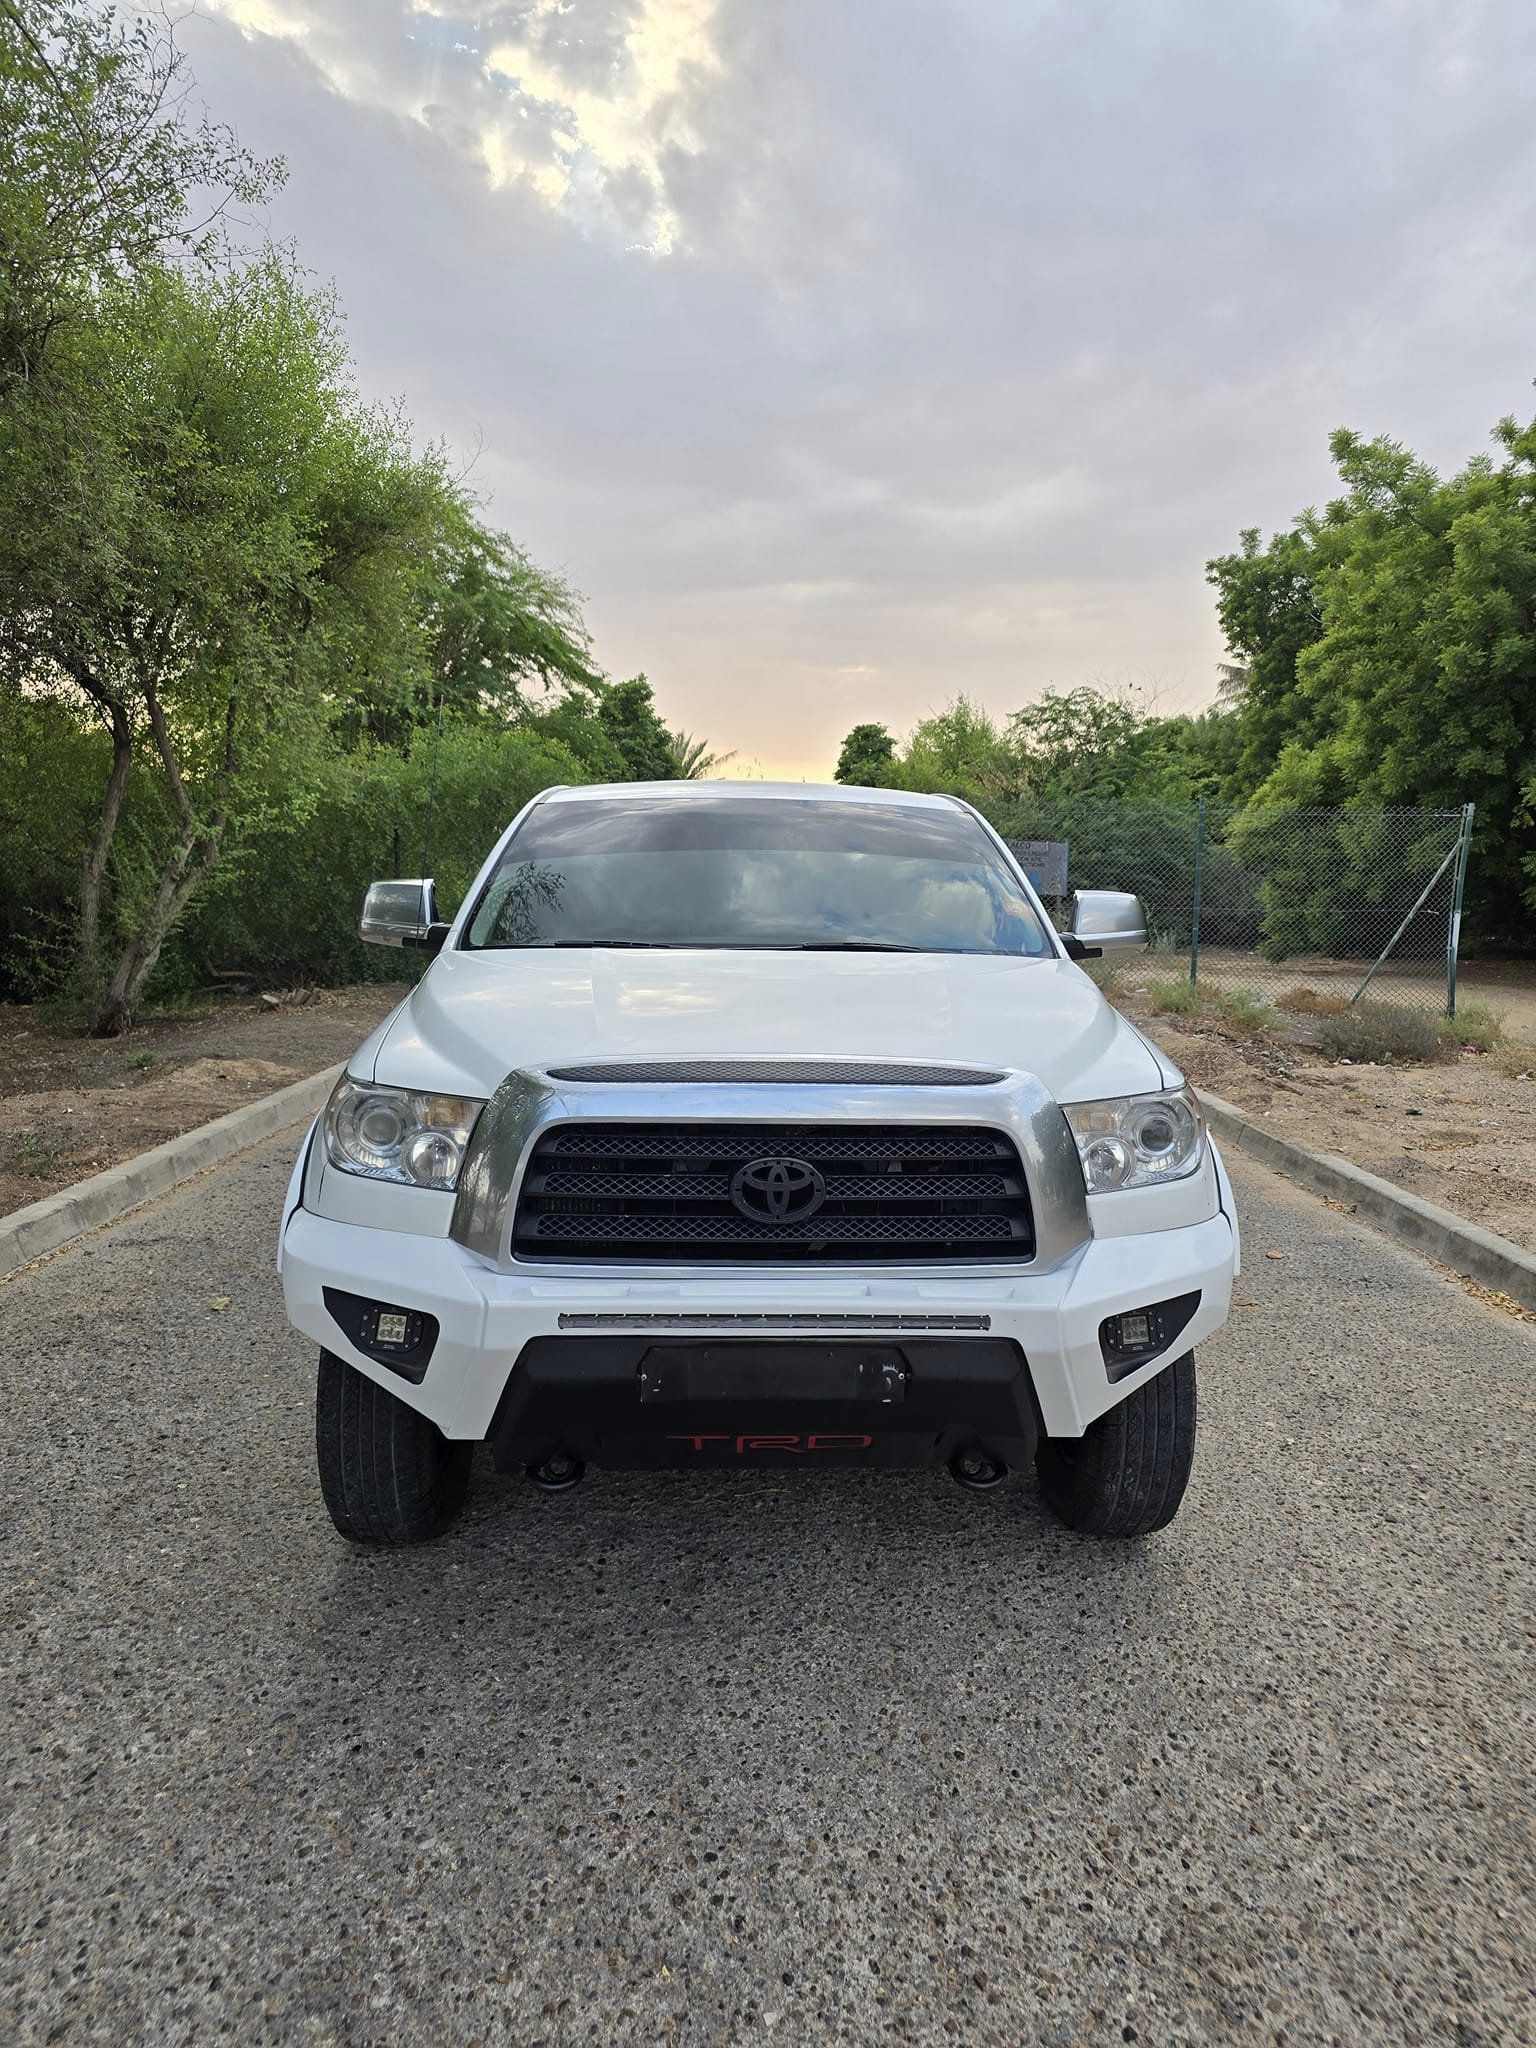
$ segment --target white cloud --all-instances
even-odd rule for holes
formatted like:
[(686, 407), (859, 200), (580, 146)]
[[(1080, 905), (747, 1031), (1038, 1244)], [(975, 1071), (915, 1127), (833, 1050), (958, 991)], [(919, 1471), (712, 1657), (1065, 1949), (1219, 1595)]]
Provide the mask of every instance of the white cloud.
[(720, 68), (711, 37), (716, 0), (636, 0), (624, 11), (565, 0), (533, 0), (470, 20), (428, 0), (399, 0), (362, 11), (355, 5), (322, 6), (303, 0), (208, 0), (212, 10), (246, 34), (297, 43), (326, 82), (346, 97), (434, 127), (446, 123), (460, 134), (494, 187), (518, 183), (581, 226), (622, 236), (651, 254), (669, 254), (679, 234), (678, 216), (664, 197), (663, 159), (697, 148), (687, 109), (697, 86)]

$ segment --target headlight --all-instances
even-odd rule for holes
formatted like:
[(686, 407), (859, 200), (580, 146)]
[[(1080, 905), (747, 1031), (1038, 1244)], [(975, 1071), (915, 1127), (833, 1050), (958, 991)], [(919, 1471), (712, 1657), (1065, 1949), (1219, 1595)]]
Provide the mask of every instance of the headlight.
[(1203, 1121), (1188, 1089), (1165, 1093), (1068, 1106), (1064, 1111), (1078, 1147), (1088, 1193), (1093, 1194), (1149, 1185), (1186, 1176), (1199, 1166), (1203, 1148)]
[(341, 1170), (368, 1177), (445, 1190), (456, 1187), (469, 1136), (483, 1103), (476, 1099), (425, 1094), (388, 1087), (364, 1085), (344, 1075), (333, 1092), (322, 1118), (327, 1158)]

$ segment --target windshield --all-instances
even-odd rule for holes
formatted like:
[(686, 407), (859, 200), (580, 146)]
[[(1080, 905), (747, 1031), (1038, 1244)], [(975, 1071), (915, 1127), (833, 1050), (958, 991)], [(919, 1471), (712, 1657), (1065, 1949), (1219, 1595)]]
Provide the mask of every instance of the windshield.
[(465, 943), (470, 948), (613, 946), (919, 951), (1044, 956), (1053, 952), (1045, 927), (996, 847), (972, 816), (957, 808), (832, 799), (714, 797), (681, 791), (652, 797), (565, 799), (538, 807), (509, 842), (469, 921)]

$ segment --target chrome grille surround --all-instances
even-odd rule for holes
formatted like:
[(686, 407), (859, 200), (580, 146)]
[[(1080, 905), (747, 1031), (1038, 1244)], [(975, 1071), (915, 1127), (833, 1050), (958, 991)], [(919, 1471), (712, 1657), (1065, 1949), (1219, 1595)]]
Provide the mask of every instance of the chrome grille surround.
[[(988, 1127), (1011, 1140), (1024, 1171), (1034, 1222), (1033, 1259), (991, 1260), (998, 1272), (1045, 1271), (1072, 1256), (1091, 1236), (1084, 1185), (1075, 1145), (1059, 1106), (1035, 1076), (1017, 1071), (972, 1087), (878, 1084), (644, 1083), (601, 1084), (558, 1080), (552, 1068), (526, 1068), (510, 1072), (480, 1115), (470, 1142), (448, 1234), (494, 1268), (522, 1275), (596, 1273), (592, 1260), (563, 1259), (553, 1247), (536, 1258), (512, 1256), (511, 1241), (518, 1191), (535, 1146), (548, 1126), (593, 1120), (608, 1125), (795, 1123), (812, 1127), (838, 1124)], [(758, 1284), (772, 1286), (783, 1276), (829, 1270), (824, 1263), (691, 1261), (681, 1254), (675, 1261), (604, 1259), (602, 1270), (609, 1279), (626, 1271), (651, 1282), (673, 1274), (696, 1282), (749, 1273)], [(919, 1256), (890, 1270), (952, 1275), (958, 1260)]]

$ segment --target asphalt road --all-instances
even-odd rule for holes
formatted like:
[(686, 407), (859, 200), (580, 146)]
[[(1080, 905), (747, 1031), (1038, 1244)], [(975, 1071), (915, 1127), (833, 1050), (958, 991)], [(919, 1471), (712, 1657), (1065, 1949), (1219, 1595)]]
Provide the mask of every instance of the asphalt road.
[(0, 1456), (0, 2043), (213, 2044), (790, 2044), (1394, 2043), (1486, 2048), (1533, 2039), (1532, 1596), (1536, 1328), (1493, 1312), (1411, 1255), (1239, 1159), (1249, 1263), (1233, 1325), (1202, 1354), (1202, 1456), (1180, 1520), (1145, 1546), (1107, 1547), (1057, 1529), (1023, 1483), (979, 1499), (926, 1475), (603, 1477), (563, 1499), (483, 1473), (465, 1524), (423, 1552), (364, 1556), (333, 1536), (312, 1478), (310, 1350), (284, 1326), (270, 1252), (285, 1163), (275, 1145), (0, 1288), (7, 1427)]

